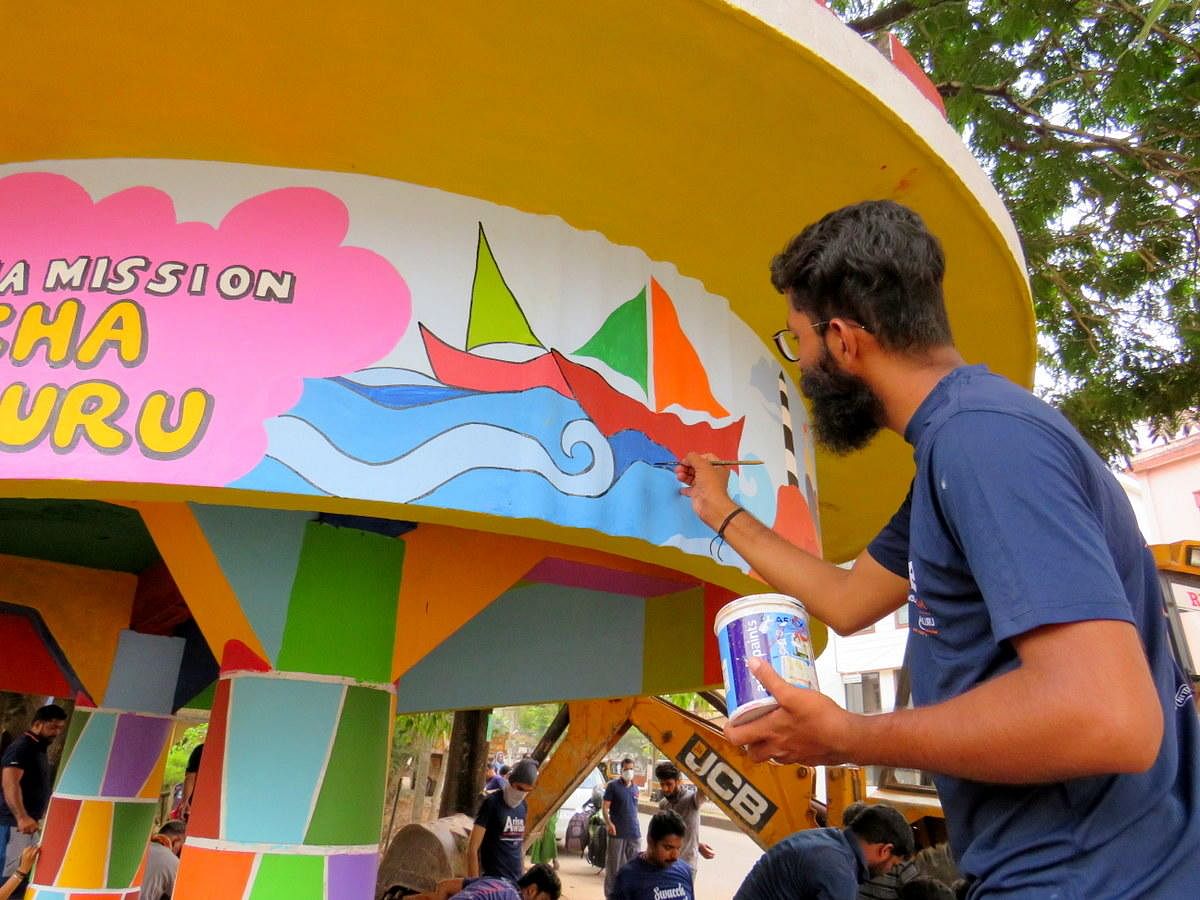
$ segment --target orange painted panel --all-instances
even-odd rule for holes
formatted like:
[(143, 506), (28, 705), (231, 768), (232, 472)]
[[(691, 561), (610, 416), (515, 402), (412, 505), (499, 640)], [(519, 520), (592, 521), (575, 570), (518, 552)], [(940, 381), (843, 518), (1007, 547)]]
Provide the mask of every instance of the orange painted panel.
[[(115, 655), (120, 631), (128, 627), (137, 583), (135, 575), (0, 554), (0, 599), (11, 604), (29, 607), (38, 611), (88, 693), (94, 698), (103, 697)], [(79, 609), (87, 609), (87, 616), (79, 616)]]
[(396, 641), (392, 675), (396, 679), (509, 588), (545, 556), (547, 545), (539, 541), (436, 526), (424, 525), (403, 537), (406, 547), (396, 626), (405, 639)]
[(199, 848), (186, 844), (181, 857), (181, 863), (172, 900), (213, 900), (217, 898), (238, 898), (243, 896), (256, 857), (256, 853), (249, 853)]

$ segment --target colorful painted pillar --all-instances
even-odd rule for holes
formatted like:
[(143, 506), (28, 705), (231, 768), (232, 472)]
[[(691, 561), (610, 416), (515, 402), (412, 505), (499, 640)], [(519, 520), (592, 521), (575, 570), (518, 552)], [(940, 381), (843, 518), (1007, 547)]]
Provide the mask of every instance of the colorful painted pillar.
[(121, 632), (113, 669), (100, 707), (77, 706), (71, 719), (58, 776), (45, 821), (41, 853), (27, 895), (38, 900), (120, 900), (138, 897), (148, 842), (156, 815), (173, 722), (172, 703), (185, 644), (181, 638), (146, 635), (127, 630)]
[(394, 691), (391, 676), (396, 635), (396, 613), (405, 546), (396, 536), (318, 522), (312, 514), (192, 505), (143, 509), (143, 514), (211, 646), (221, 655), (222, 664), (175, 894), (176, 900), (361, 900), (374, 896)]

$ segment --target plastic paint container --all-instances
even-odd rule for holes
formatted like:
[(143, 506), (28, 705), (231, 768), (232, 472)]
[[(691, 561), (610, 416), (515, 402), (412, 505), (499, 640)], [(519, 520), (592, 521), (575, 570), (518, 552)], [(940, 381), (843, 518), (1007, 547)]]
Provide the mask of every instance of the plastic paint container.
[(817, 688), (813, 651), (807, 613), (798, 601), (789, 596), (771, 593), (746, 596), (730, 602), (720, 609), (714, 623), (726, 689), (726, 702), (731, 724), (742, 724), (768, 713), (779, 704), (749, 671), (747, 663), (757, 657), (768, 661), (784, 680), (795, 686), (812, 689)]

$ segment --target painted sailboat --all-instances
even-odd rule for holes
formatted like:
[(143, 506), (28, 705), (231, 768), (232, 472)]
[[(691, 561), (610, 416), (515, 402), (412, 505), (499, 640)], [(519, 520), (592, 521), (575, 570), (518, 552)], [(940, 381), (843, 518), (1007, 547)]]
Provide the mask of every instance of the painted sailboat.
[[(484, 392), (510, 392), (545, 387), (576, 400), (606, 438), (629, 429), (638, 430), (679, 458), (691, 451), (711, 452), (722, 458), (737, 458), (744, 417), (719, 426), (705, 422), (685, 423), (670, 407), (705, 413), (718, 421), (731, 415), (713, 396), (707, 375), (695, 349), (682, 330), (675, 307), (665, 289), (652, 277), (637, 295), (613, 311), (592, 337), (570, 355), (597, 360), (640, 385), (646, 402), (614, 388), (599, 372), (542, 343), (535, 335), (516, 298), (501, 273), (481, 223), (465, 348), (460, 350), (441, 339), (422, 324), (420, 332), (435, 378), (449, 386)], [(502, 360), (472, 352), (483, 346), (512, 343), (544, 351), (524, 361)]]

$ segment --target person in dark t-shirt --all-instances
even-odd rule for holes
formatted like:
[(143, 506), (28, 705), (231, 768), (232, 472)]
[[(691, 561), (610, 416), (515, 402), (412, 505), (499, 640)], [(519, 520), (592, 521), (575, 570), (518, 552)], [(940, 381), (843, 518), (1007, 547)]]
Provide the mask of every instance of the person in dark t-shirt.
[(201, 743), (195, 746), (189, 757), (186, 765), (181, 804), (179, 808), (179, 818), (186, 822), (190, 817), (191, 808), (194, 800), (196, 784), (205, 744)]
[(0, 855), (4, 860), (3, 873), (5, 878), (17, 869), (22, 849), (36, 842), (40, 819), (44, 816), (49, 802), (51, 789), (50, 767), (47, 755), (48, 748), (66, 727), (67, 714), (63, 708), (53, 703), (37, 709), (28, 730), (7, 748), (0, 760)]
[(646, 850), (625, 864), (617, 874), (612, 895), (613, 900), (695, 900), (692, 868), (680, 856), (687, 828), (681, 815), (667, 809), (654, 815), (648, 825)]
[(502, 765), (497, 773), (492, 774), (488, 779), (484, 787), (484, 791), (493, 791), (502, 789), (508, 782), (508, 776), (511, 770), (508, 765)]
[(771, 847), (753, 867), (734, 896), (734, 900), (856, 900), (860, 884), (872, 875), (887, 873), (901, 859), (913, 853), (915, 844), (911, 826), (896, 809), (885, 805), (870, 806), (852, 820), (847, 828), (818, 828), (798, 832)]
[[(757, 661), (749, 668), (781, 706), (725, 733), (753, 759), (793, 763), (882, 763), (934, 772), (953, 852), (973, 896), (1149, 897), (1186, 900), (1200, 897), (1200, 729), (1191, 686), (1171, 650), (1158, 574), (1127, 497), (1108, 467), (1060, 412), (982, 365), (968, 365), (953, 341), (942, 287), (947, 258), (919, 215), (894, 201), (876, 200), (845, 207), (804, 228), (771, 263), (772, 283), (786, 299), (786, 327), (775, 335), (781, 356), (798, 364), (817, 442), (836, 454), (861, 449), (884, 427), (913, 447), (916, 466), (908, 496), (877, 538), (844, 570), (789, 543), (731, 501), (727, 472), (694, 452), (675, 471), (698, 516), (721, 535), (777, 592), (797, 597), (812, 615), (842, 634), (852, 634), (908, 604), (910, 626), (907, 653), (914, 707), (880, 715), (851, 714), (817, 691), (794, 688)], [(972, 269), (970, 239), (954, 234), (959, 271)], [(975, 302), (967, 275), (960, 282), (959, 309)], [(1011, 289), (1025, 294), (1019, 273)]]
[(485, 797), (475, 818), (475, 823), (468, 841), (467, 856), (467, 876), (487, 875), (506, 878), (514, 882), (522, 875), (522, 849), (527, 811), (525, 799), (536, 783), (538, 769), (537, 762), (525, 758), (511, 768), (507, 785)]

